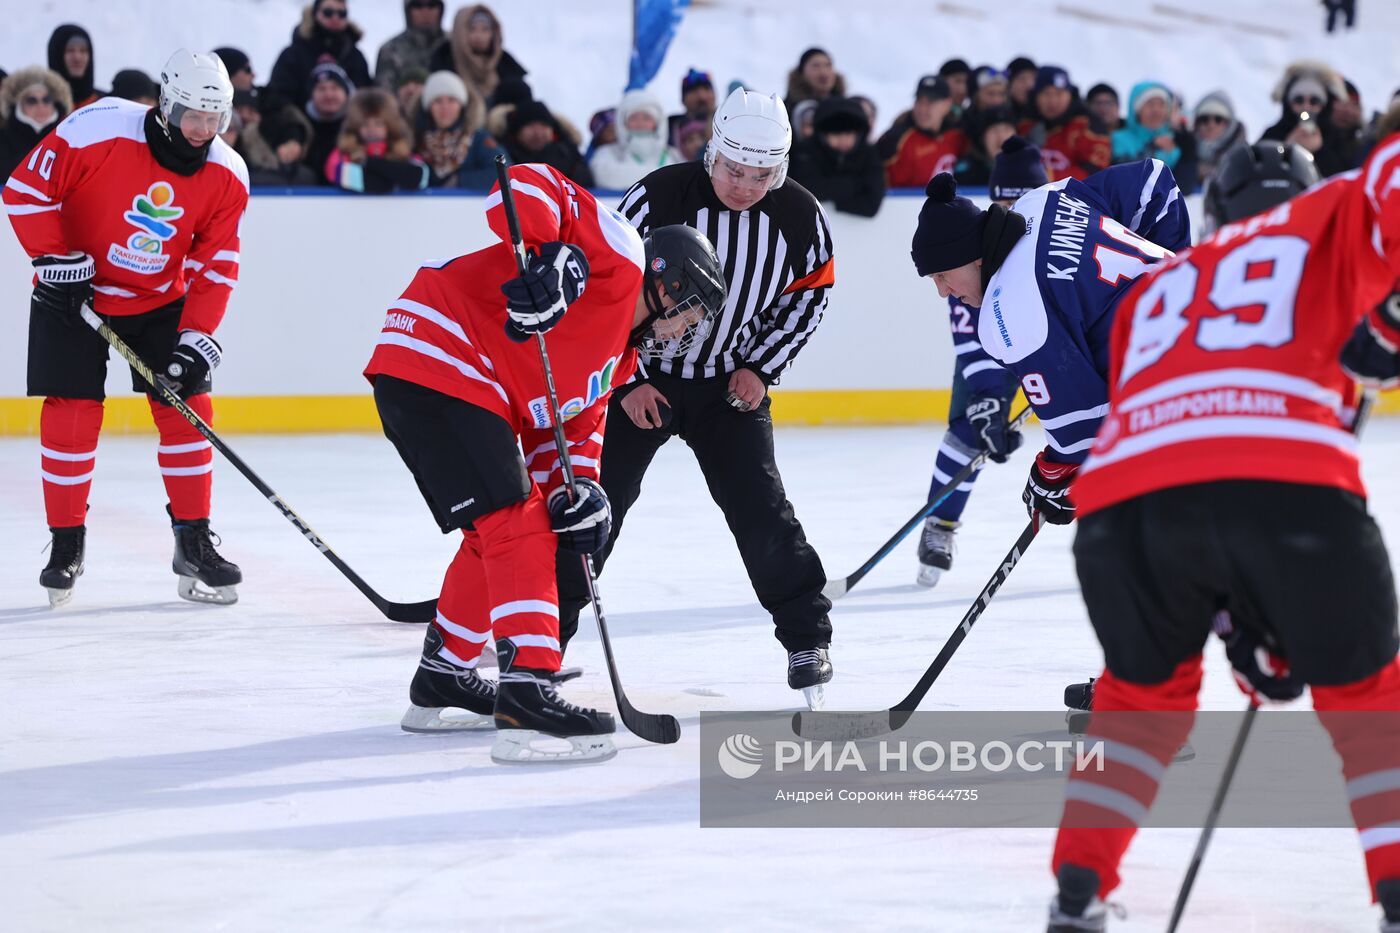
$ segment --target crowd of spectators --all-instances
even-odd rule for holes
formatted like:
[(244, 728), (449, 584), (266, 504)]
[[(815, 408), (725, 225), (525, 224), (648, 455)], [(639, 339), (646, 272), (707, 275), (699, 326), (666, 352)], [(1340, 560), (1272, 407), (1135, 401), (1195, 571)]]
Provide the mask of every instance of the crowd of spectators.
[[(550, 164), (581, 185), (621, 190), (663, 165), (702, 158), (718, 103), (743, 81), (732, 81), (721, 93), (707, 72), (693, 68), (682, 78), (676, 113), (651, 91), (635, 90), (591, 116), (585, 133), (533, 94), (527, 68), (507, 50), (499, 17), (482, 3), (462, 7), (446, 22), (444, 0), (403, 0), (404, 29), (377, 48), (372, 73), (349, 4), (365, 0), (311, 0), (263, 84), (248, 55), (235, 47), (216, 48), (235, 86), (234, 117), (223, 139), (245, 158), (254, 187), (335, 186), (351, 192), (380, 193), (438, 188), (488, 189), (494, 180), (494, 157)], [(1109, 83), (1094, 83), (1084, 95), (1066, 67), (1017, 57), (1003, 67), (952, 58), (916, 81), (908, 108), (882, 124), (871, 99), (850, 92), (848, 79), (827, 49), (804, 50), (789, 74), (784, 98), (795, 133), (789, 175), (839, 211), (873, 217), (889, 188), (922, 188), (937, 172), (952, 172), (962, 185), (984, 186), (1004, 141), (1018, 135), (1038, 147), (1049, 179), (1083, 178), (1111, 164), (1152, 157), (1169, 165), (1184, 191), (1206, 183), (1228, 152), (1257, 138), (1296, 143), (1311, 152), (1324, 177), (1356, 167), (1375, 143), (1377, 114), (1368, 121), (1356, 86), (1322, 61), (1298, 61), (1288, 67), (1274, 91), (1281, 117), (1256, 137), (1243, 125), (1226, 90), (1208, 92), (1192, 107), (1165, 81), (1148, 78), (1130, 87), (1125, 98)], [(160, 92), (150, 74), (130, 68), (116, 73), (110, 92), (95, 88), (93, 38), (79, 25), (66, 24), (55, 29), (47, 45), (47, 66), (23, 66), (0, 82), (0, 179), (5, 178), (43, 136), (73, 110), (109, 94), (153, 106)]]

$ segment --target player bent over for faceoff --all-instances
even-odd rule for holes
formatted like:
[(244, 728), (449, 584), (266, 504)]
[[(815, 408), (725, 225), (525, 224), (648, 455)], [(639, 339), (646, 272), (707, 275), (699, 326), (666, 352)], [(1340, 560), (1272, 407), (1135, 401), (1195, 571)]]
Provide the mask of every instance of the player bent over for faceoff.
[[(83, 321), (79, 311), (88, 305), (207, 422), (213, 423), (210, 374), (222, 357), (215, 337), (239, 270), (239, 225), (248, 200), (248, 174), (242, 158), (219, 138), (231, 120), (233, 88), (222, 61), (214, 55), (179, 50), (161, 72), (160, 104), (155, 109), (109, 96), (74, 112), (44, 138), (10, 176), (2, 192), (7, 214), (36, 271), (29, 326), (27, 395), (44, 397), (40, 425), (43, 490), (53, 549), (40, 578), (54, 607), (67, 603), (84, 568), (86, 516), (104, 407), (108, 343)], [(174, 571), (179, 577), (178, 595), (196, 602), (233, 603), (242, 571), (217, 553), (209, 527), (213, 452), (210, 443), (133, 371), (133, 390), (146, 392), (159, 436), (157, 455), (175, 536)]]
[[(498, 761), (597, 760), (614, 755), (612, 715), (566, 703), (555, 691), (560, 659), (556, 550), (591, 555), (602, 549), (612, 523), (609, 500), (597, 481), (609, 393), (635, 370), (637, 345), (682, 345), (706, 327), (725, 299), (722, 274), (710, 243), (693, 229), (660, 226), (644, 242), (629, 223), (551, 167), (525, 164), (509, 169), (529, 263), (519, 276), (499, 189), (488, 198), (488, 222), (503, 242), (439, 264), (424, 266), (389, 312), (367, 371), (386, 435), (398, 450), (443, 532), (462, 530), (463, 542), (447, 573), (409, 693), (412, 705), (401, 722), (404, 730), (430, 732), (495, 726), (500, 731), (491, 755)], [(545, 333), (579, 498), (571, 504), (554, 438), (544, 372), (534, 335)], [(475, 671), (483, 645), (494, 636), (500, 672), (498, 685)], [(571, 749), (559, 753), (531, 744), (540, 734), (568, 740)]]
[(1110, 409), (1073, 490), (1082, 515), (1074, 549), (1083, 595), (1107, 665), (1093, 696), (1093, 711), (1170, 711), (1151, 731), (1095, 714), (1088, 731), (1113, 746), (1103, 770), (1072, 773), (1052, 864), (1060, 887), (1049, 916), (1052, 933), (1105, 929), (1104, 899), (1118, 884), (1120, 863), (1172, 754), (1189, 730), (1202, 680), (1202, 651), (1217, 613), (1227, 612), (1233, 631), (1230, 659), (1257, 697), (1296, 699), (1305, 685), (1340, 757), (1372, 893), (1384, 910), (1384, 933), (1400, 933), (1400, 794), (1400, 669), (1396, 595), (1389, 558), (1367, 503), (1344, 403), (1354, 378), (1383, 384), (1399, 377), (1400, 316), (1386, 300), (1400, 275), (1400, 134), (1382, 140), (1360, 170), (1335, 176), (1282, 205), (1222, 228), (1195, 248), (1157, 266), (1135, 283), (1119, 304), (1110, 347)]

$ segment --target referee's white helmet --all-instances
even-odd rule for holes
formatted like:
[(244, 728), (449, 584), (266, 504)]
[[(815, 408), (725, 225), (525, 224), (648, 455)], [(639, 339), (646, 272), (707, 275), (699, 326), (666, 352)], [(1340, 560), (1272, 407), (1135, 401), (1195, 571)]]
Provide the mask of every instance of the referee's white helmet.
[(704, 162), (707, 171), (712, 173), (716, 155), (721, 154), (734, 163), (761, 168), (780, 167), (770, 188), (778, 188), (785, 181), (792, 142), (792, 129), (785, 106), (777, 94), (765, 96), (739, 87), (732, 92), (716, 112), (713, 119), (712, 134), (705, 151)]

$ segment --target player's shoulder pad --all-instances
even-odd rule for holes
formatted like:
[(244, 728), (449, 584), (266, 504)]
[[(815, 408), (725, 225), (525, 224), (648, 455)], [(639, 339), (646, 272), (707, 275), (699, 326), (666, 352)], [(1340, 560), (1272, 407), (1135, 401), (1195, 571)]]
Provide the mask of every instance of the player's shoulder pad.
[(94, 102), (73, 112), (61, 122), (53, 132), (72, 148), (83, 148), (117, 139), (128, 139), (145, 144), (144, 121), (148, 107), (118, 98), (108, 97)]
[(208, 161), (227, 169), (240, 183), (246, 195), (250, 186), (248, 171), (243, 157), (220, 138), (216, 136), (212, 142), (209, 152)]
[(978, 338), (984, 349), (998, 361), (1010, 365), (1024, 359), (1044, 347), (1048, 333), (1048, 314), (1036, 275), (1037, 233), (1040, 226), (1040, 213), (1036, 213), (1034, 224), (1029, 217), (1027, 232), (1012, 249), (1002, 265), (989, 281), (978, 316)]

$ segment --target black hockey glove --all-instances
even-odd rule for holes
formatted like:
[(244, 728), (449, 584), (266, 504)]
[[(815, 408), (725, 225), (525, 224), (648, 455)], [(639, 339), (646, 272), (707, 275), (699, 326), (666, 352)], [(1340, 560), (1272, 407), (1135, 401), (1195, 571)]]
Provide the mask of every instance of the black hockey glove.
[(181, 330), (177, 343), (161, 372), (156, 375), (163, 383), (183, 399), (208, 390), (210, 375), (221, 359), (221, 347), (211, 336), (195, 330)]
[(1362, 319), (1343, 348), (1340, 357), (1342, 368), (1349, 376), (1366, 386), (1376, 388), (1388, 388), (1400, 383), (1400, 293), (1393, 294)]
[(555, 241), (543, 245), (538, 253), (528, 255), (525, 274), (503, 283), (501, 290), (506, 297), (508, 318), (506, 332), (514, 341), (524, 342), (534, 334), (547, 332), (559, 322), (568, 306), (584, 293), (589, 265), (583, 250), (574, 245)]
[(992, 462), (1006, 463), (1009, 457), (1023, 442), (1023, 437), (1019, 431), (1010, 429), (1007, 406), (999, 396), (974, 396), (965, 410), (965, 416), (973, 429), (980, 437), (983, 446)]
[(558, 537), (558, 547), (570, 552), (591, 555), (600, 552), (608, 540), (611, 529), (611, 508), (607, 495), (601, 486), (591, 479), (579, 478), (574, 482), (579, 498), (570, 504), (568, 489), (562, 486), (550, 493), (547, 503), (551, 518), (551, 527)]
[(1225, 644), (1227, 656), (1231, 663), (1236, 681), (1241, 690), (1259, 706), (1266, 700), (1285, 702), (1296, 699), (1302, 695), (1305, 685), (1292, 673), (1288, 660), (1276, 651), (1271, 639), (1259, 637), (1242, 627), (1233, 624), (1227, 612), (1220, 612), (1212, 626)]
[(1047, 459), (1044, 449), (1033, 462), (1022, 498), (1030, 514), (1039, 511), (1044, 519), (1051, 524), (1064, 525), (1071, 524), (1076, 516), (1076, 508), (1069, 496), (1069, 488), (1078, 470), (1078, 465), (1055, 462)]
[(46, 255), (35, 258), (32, 263), (36, 271), (37, 280), (32, 297), (32, 305), (58, 316), (69, 323), (77, 323), (80, 319), (81, 307), (91, 302), (93, 294), (92, 281), (95, 274), (95, 262), (89, 254), (79, 252), (63, 255)]

